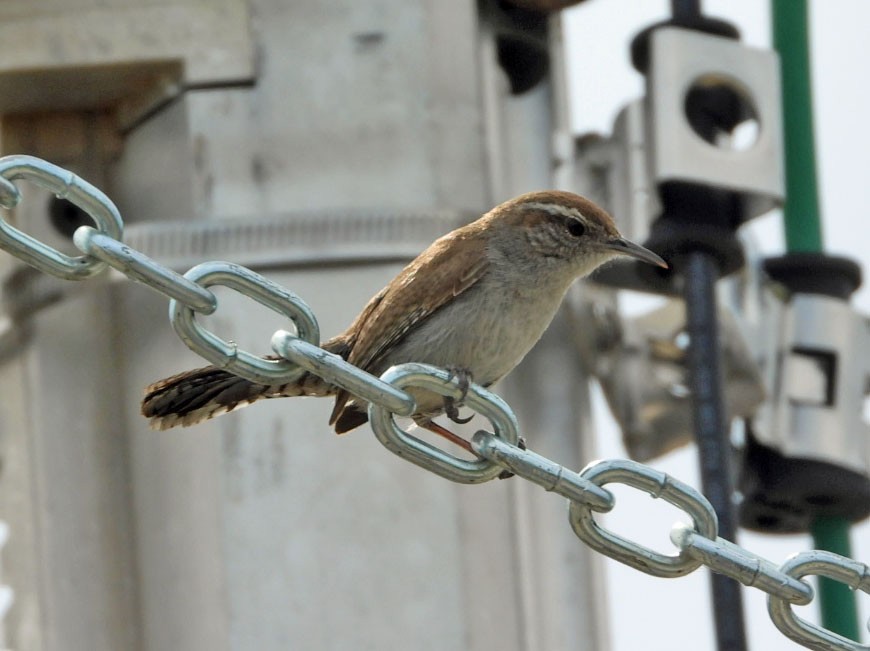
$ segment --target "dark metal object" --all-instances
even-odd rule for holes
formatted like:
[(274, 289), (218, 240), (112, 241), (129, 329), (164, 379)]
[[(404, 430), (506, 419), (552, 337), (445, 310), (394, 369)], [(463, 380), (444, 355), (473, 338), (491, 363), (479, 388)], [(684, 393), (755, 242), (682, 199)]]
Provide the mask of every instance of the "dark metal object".
[(550, 69), (550, 61), (548, 31), (548, 19), (542, 6), (531, 6), (547, 4), (543, 2), (501, 2), (497, 0), (480, 0), (479, 7), (481, 22), (489, 25), (494, 37), (498, 62), (508, 80), (512, 94), (520, 95), (532, 89), (545, 79)]
[(545, 13), (548, 13), (561, 10), (576, 4), (579, 4), (585, 0), (504, 0), (504, 3), (523, 9)]
[(861, 265), (848, 258), (813, 252), (790, 252), (785, 255), (764, 259), (764, 268), (768, 275), (788, 289), (790, 294), (799, 293), (819, 294), (847, 301), (862, 283)]
[[(714, 257), (703, 251), (692, 251), (682, 257), (680, 267), (684, 276), (687, 322), (687, 330), (690, 340), (687, 358), (699, 460), (702, 489), (718, 515), (720, 537), (730, 541), (735, 541), (737, 525), (732, 498), (730, 463), (731, 454), (723, 396), (722, 361), (715, 295), (715, 285), (720, 273)], [(714, 573), (711, 580), (716, 636), (719, 651), (736, 651), (746, 649), (745, 628), (740, 585), (734, 580)]]
[[(743, 252), (735, 233), (738, 227), (756, 213), (749, 206), (748, 195), (712, 176), (674, 175), (655, 181), (661, 210), (645, 244), (674, 263), (675, 277), (668, 280), (647, 274), (650, 285), (682, 292), (686, 303), (686, 329), (690, 342), (686, 360), (692, 400), (692, 413), (699, 458), (702, 489), (716, 511), (722, 539), (734, 541), (737, 529), (730, 464), (732, 452), (728, 435), (728, 418), (725, 410), (722, 353), (715, 294), (716, 280), (744, 266)], [(740, 35), (732, 24), (702, 15), (700, 0), (671, 0), (672, 18), (643, 30), (632, 42), (631, 53), (634, 66), (648, 77), (648, 100), (667, 79), (661, 75), (669, 62), (655, 46), (655, 31), (664, 28), (677, 28), (734, 39)], [(683, 99), (682, 111), (690, 129), (712, 147), (717, 147), (721, 134), (730, 134), (739, 123), (751, 116), (752, 105), (730, 89), (712, 84), (695, 84)], [(743, 651), (747, 648), (740, 583), (720, 575), (713, 575), (711, 584), (715, 632), (719, 651)], [(652, 142), (652, 147), (665, 145)]]

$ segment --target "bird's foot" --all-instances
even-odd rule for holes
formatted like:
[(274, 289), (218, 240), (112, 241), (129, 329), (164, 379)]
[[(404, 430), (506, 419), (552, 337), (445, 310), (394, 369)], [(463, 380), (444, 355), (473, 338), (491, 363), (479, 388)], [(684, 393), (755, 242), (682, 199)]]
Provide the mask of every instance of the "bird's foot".
[(478, 456), (472, 448), (470, 442), (447, 429), (439, 424), (427, 419), (414, 420), (418, 426), (442, 437), (465, 450), (475, 456)]
[(444, 397), (444, 405), (445, 415), (453, 422), (459, 424), (465, 424), (473, 420), (474, 414), (465, 418), (460, 418), (459, 413), (459, 409), (457, 406), (457, 401), (450, 397)]

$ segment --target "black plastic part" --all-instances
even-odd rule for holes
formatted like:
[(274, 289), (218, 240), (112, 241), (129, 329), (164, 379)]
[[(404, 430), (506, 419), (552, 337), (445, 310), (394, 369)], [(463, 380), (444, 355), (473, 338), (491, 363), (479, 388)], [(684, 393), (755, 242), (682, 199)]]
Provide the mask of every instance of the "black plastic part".
[(550, 67), (550, 59), (548, 39), (548, 19), (546, 14), (520, 7), (498, 0), (479, 0), (481, 18), (492, 25), (495, 35), (498, 61), (510, 84), (512, 94), (517, 95), (525, 93), (533, 88), (546, 78)]
[(771, 278), (785, 286), (791, 294), (798, 293), (818, 294), (846, 300), (859, 288), (862, 282), (862, 272), (859, 264), (848, 258), (810, 252), (799, 252), (766, 259), (764, 263), (764, 269)]
[(500, 0), (500, 4), (507, 6), (514, 6), (518, 8), (543, 14), (548, 14), (563, 10), (569, 7), (578, 5), (588, 0)]
[(703, 251), (715, 259), (721, 276), (727, 275), (741, 268), (745, 262), (742, 248), (736, 235), (737, 228), (744, 222), (745, 208), (739, 196), (727, 190), (681, 182), (668, 182), (658, 185), (663, 212), (653, 225), (646, 244), (667, 260), (677, 258), (688, 253)]
[(512, 94), (517, 95), (522, 94), (532, 89), (546, 77), (549, 69), (549, 54), (545, 48), (541, 48), (539, 43), (513, 34), (505, 34), (497, 36), (497, 54), (499, 63), (509, 79)]
[(743, 497), (739, 510), (741, 526), (766, 533), (796, 533), (809, 531), (812, 524), (820, 515), (843, 518), (851, 522), (858, 522), (870, 516), (870, 480), (864, 475), (838, 465), (810, 459), (786, 457), (775, 450), (761, 444), (749, 432), (738, 484)]
[(701, 15), (692, 15), (686, 16), (681, 14), (671, 19), (654, 24), (638, 33), (632, 41), (630, 49), (632, 65), (642, 74), (646, 74), (649, 64), (649, 43), (652, 33), (656, 30), (663, 27), (675, 27), (688, 29), (717, 36), (734, 39), (739, 39), (740, 35), (739, 30), (732, 24), (726, 21)]
[(701, 17), (701, 4), (700, 0), (671, 0), (671, 13), (674, 20), (685, 22), (694, 21)]
[[(745, 257), (736, 230), (743, 221), (745, 210), (739, 196), (725, 190), (686, 183), (661, 183), (659, 190), (664, 208), (662, 215), (653, 223), (650, 235), (643, 244), (673, 265), (689, 252), (702, 251), (714, 258), (721, 278), (743, 268)], [(676, 296), (683, 293), (683, 284), (678, 274), (639, 262), (621, 262), (600, 268), (592, 276), (593, 281), (612, 287)]]
[(661, 219), (655, 224), (650, 236), (644, 244), (667, 260), (675, 260), (689, 252), (702, 251), (711, 256), (716, 262), (720, 276), (724, 277), (742, 268), (745, 261), (743, 250), (734, 229), (727, 227), (686, 222), (675, 219)]

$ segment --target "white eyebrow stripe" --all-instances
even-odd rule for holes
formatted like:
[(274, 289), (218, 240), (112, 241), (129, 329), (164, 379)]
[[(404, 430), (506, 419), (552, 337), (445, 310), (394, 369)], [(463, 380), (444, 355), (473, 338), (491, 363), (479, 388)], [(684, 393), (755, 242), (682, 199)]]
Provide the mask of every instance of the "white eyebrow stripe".
[(548, 213), (552, 215), (558, 215), (578, 219), (585, 222), (586, 218), (579, 210), (566, 206), (558, 204), (537, 202), (528, 202), (524, 206), (534, 209), (540, 210)]

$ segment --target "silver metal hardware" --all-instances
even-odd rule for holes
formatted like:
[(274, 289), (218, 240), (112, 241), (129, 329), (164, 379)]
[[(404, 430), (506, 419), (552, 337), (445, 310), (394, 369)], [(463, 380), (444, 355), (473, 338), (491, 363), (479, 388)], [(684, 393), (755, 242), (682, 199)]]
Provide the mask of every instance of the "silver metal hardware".
[[(633, 460), (647, 461), (686, 444), (693, 439), (685, 355), (688, 343), (685, 327), (685, 309), (683, 301), (668, 300), (664, 305), (638, 317), (622, 318), (612, 308), (611, 319), (595, 318), (589, 314), (587, 306), (576, 306), (585, 311), (577, 317), (583, 328), (578, 328), (578, 337), (599, 340), (606, 333), (615, 338), (607, 348), (591, 344), (581, 346), (581, 351), (601, 383), (607, 401), (622, 430), (624, 442)], [(726, 403), (731, 416), (752, 417), (765, 399), (766, 391), (752, 353), (748, 348), (734, 318), (724, 307), (720, 312), (724, 363)]]
[(304, 369), (330, 382), (371, 403), (381, 405), (389, 411), (400, 416), (411, 416), (416, 410), (415, 400), (410, 395), (346, 362), (341, 357), (303, 340), (286, 331), (280, 330), (272, 336), (272, 348), (277, 354)]
[[(768, 612), (772, 621), (782, 633), (802, 646), (819, 651), (847, 650), (852, 651), (870, 651), (870, 645), (863, 645), (796, 616), (789, 601), (777, 595), (770, 595), (768, 599)], [(852, 589), (870, 593), (870, 569), (867, 565), (838, 555), (831, 552), (814, 550), (797, 554), (788, 559), (780, 568), (781, 572), (798, 579), (808, 575), (821, 575), (848, 585)]]
[[(0, 159), (0, 175), (4, 180), (0, 193), (0, 204), (5, 208), (13, 208), (21, 198), (16, 189), (12, 195), (11, 181), (19, 179), (27, 180), (53, 192), (60, 198), (66, 199), (86, 212), (96, 223), (99, 230), (114, 239), (122, 239), (123, 222), (117, 209), (108, 197), (98, 189), (65, 169), (31, 156), (9, 156)], [(79, 280), (96, 275), (105, 268), (105, 264), (89, 256), (70, 257), (19, 230), (0, 218), (0, 247), (30, 265), (46, 273), (69, 280)]]
[[(284, 384), (302, 375), (306, 371), (286, 360), (268, 360), (245, 351), (213, 334), (196, 321), (196, 313), (193, 308), (172, 298), (169, 310), (172, 325), (179, 337), (192, 350), (214, 364), (253, 382), (261, 384)], [(292, 320), (296, 327), (298, 337), (310, 343), (319, 344), (320, 338), (319, 327), (312, 311), (301, 299), (288, 290), (246, 268), (228, 262), (208, 262), (195, 266), (184, 277), (205, 287), (220, 285), (233, 289)]]
[(864, 400), (870, 390), (870, 357), (865, 352), (870, 349), (870, 321), (858, 313), (845, 301), (821, 295), (796, 294), (781, 308), (778, 335), (765, 361), (769, 385), (775, 389), (770, 405), (762, 410), (755, 429), (758, 440), (788, 456), (828, 461), (866, 475), (870, 474), (870, 424), (863, 419)]
[[(649, 73), (647, 83), (647, 149), (651, 180), (655, 185), (670, 181), (690, 182), (729, 189), (746, 197), (747, 218), (759, 215), (780, 204), (784, 198), (784, 179), (782, 149), (779, 67), (778, 56), (772, 50), (752, 48), (733, 40), (673, 27), (657, 29), (651, 36)], [(687, 99), (692, 89), (714, 87), (733, 95), (736, 101), (743, 104), (757, 126), (753, 141), (732, 147), (723, 133), (723, 140), (716, 143), (708, 142), (693, 130), (686, 112)]]
[[(319, 327), (312, 311), (298, 296), (248, 269), (225, 262), (203, 263), (181, 276), (121, 242), (122, 222), (113, 204), (104, 194), (65, 170), (35, 158), (18, 156), (0, 159), (0, 206), (11, 208), (21, 199), (11, 179), (28, 179), (71, 199), (97, 222), (98, 228), (80, 227), (75, 236), (76, 244), (89, 255), (72, 259), (0, 221), (0, 245), (32, 266), (59, 277), (76, 280), (95, 274), (107, 262), (127, 276), (170, 297), (170, 316), (177, 333), (190, 347), (211, 362), (259, 384), (283, 384), (305, 372), (312, 372), (370, 402), (369, 414), (376, 437), (391, 451), (445, 478), (462, 483), (477, 483), (492, 479), (505, 470), (568, 498), (570, 522), (578, 536), (597, 551), (649, 574), (670, 578), (686, 574), (703, 565), (769, 593), (769, 616), (786, 635), (806, 648), (845, 651), (866, 651), (870, 648), (797, 618), (788, 605), (808, 603), (813, 591), (801, 578), (808, 574), (824, 575), (870, 593), (870, 569), (861, 563), (822, 551), (801, 553), (778, 569), (770, 562), (718, 537), (716, 516), (708, 501), (695, 490), (657, 470), (629, 460), (596, 461), (577, 474), (540, 455), (519, 446), (518, 424), (509, 406), (497, 396), (472, 383), (463, 404), (489, 419), (495, 432), (477, 431), (470, 444), (481, 459), (465, 460), (449, 454), (398, 428), (393, 416), (414, 414), (413, 388), (459, 399), (463, 391), (448, 371), (420, 364), (407, 364), (391, 368), (379, 380), (318, 347)], [(681, 551), (677, 556), (663, 555), (600, 527), (593, 519), (593, 511), (607, 511), (615, 507), (615, 496), (602, 486), (615, 482), (635, 487), (673, 504), (691, 516), (694, 526), (678, 525), (671, 538)], [(252, 355), (217, 337), (196, 322), (196, 312), (210, 313), (218, 307), (213, 294), (203, 287), (224, 285), (292, 319), (298, 335), (281, 330), (272, 335), (272, 347), (284, 360), (268, 360)], [(837, 337), (857, 336), (854, 330), (837, 330)], [(0, 610), (9, 599), (0, 593)]]
[[(606, 460), (592, 463), (579, 473), (583, 478), (602, 486), (608, 483), (619, 483), (643, 490), (655, 498), (660, 498), (688, 513), (700, 534), (713, 540), (716, 536), (718, 528), (717, 517), (710, 503), (694, 489), (662, 472), (631, 460)], [(700, 561), (683, 552), (675, 556), (665, 555), (629, 540), (602, 527), (594, 519), (592, 511), (587, 505), (577, 502), (570, 502), (569, 520), (574, 531), (585, 543), (597, 551), (645, 573), (661, 577), (676, 577), (691, 573), (701, 565)]]
[[(459, 483), (481, 483), (496, 478), (503, 469), (501, 465), (487, 459), (467, 460), (459, 458), (440, 449), (401, 429), (395, 421), (394, 416), (385, 407), (372, 403), (369, 408), (369, 416), (372, 428), (379, 441), (392, 452), (438, 475)], [(471, 384), (464, 398), (456, 378), (448, 371), (427, 365), (414, 363), (395, 366), (389, 369), (381, 376), (382, 380), (402, 389), (415, 388), (427, 390), (457, 400), (462, 399), (463, 405), (488, 419), (493, 426), (496, 435), (513, 445), (519, 443), (518, 425), (512, 411), (502, 399), (476, 384)]]
[(471, 442), (473, 450), (482, 457), (497, 463), (514, 474), (537, 484), (546, 490), (558, 493), (570, 500), (586, 504), (593, 510), (603, 512), (611, 510), (614, 505), (614, 498), (611, 493), (590, 481), (543, 456), (509, 443), (485, 431), (478, 431), (474, 435)]
[(206, 314), (212, 314), (217, 307), (217, 299), (212, 293), (200, 285), (165, 267), (121, 242), (100, 232), (90, 226), (80, 226), (74, 234), (74, 242), (78, 248), (88, 255), (101, 260), (121, 272), (127, 277), (157, 291), (166, 296), (177, 300), (198, 312)]
[(703, 536), (684, 524), (678, 523), (671, 532), (671, 539), (674, 544), (713, 571), (730, 577), (749, 587), (755, 587), (767, 593), (794, 604), (803, 605), (809, 604), (815, 594), (809, 584), (794, 578), (779, 570), (773, 563), (753, 554), (733, 543), (720, 537), (712, 540)]

